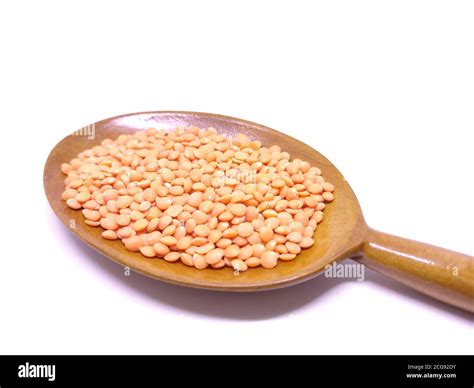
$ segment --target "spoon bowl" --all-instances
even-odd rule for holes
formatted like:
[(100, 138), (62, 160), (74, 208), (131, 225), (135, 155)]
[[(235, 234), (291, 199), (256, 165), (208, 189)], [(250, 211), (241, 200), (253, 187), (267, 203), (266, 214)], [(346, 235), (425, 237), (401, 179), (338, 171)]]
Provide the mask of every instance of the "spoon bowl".
[[(296, 284), (314, 277), (323, 272), (328, 264), (348, 258), (354, 258), (362, 263), (436, 298), (470, 311), (474, 311), (474, 273), (472, 257), (416, 242), (376, 232), (366, 225), (356, 196), (343, 176), (331, 162), (311, 147), (289, 136), (259, 124), (235, 118), (215, 114), (188, 112), (149, 112), (118, 116), (97, 122), (66, 137), (55, 146), (48, 157), (44, 170), (44, 188), (52, 209), (65, 226), (86, 243), (112, 260), (124, 266), (148, 276), (164, 281), (184, 286), (225, 291), (255, 291), (272, 289)], [(60, 199), (64, 188), (64, 176), (61, 170), (61, 164), (69, 161), (82, 151), (97, 145), (106, 138), (115, 138), (122, 134), (153, 128), (170, 130), (177, 127), (191, 125), (203, 128), (212, 127), (222, 134), (232, 136), (242, 132), (252, 139), (261, 141), (264, 146), (278, 145), (293, 158), (300, 158), (321, 169), (323, 176), (335, 186), (335, 200), (324, 209), (324, 219), (315, 232), (315, 243), (310, 249), (305, 249), (291, 262), (281, 262), (273, 269), (256, 268), (236, 274), (231, 268), (198, 270), (178, 262), (170, 263), (160, 259), (145, 258), (139, 253), (129, 252), (119, 240), (109, 241), (101, 238), (101, 229), (87, 226), (81, 213), (71, 209)], [(458, 275), (453, 275), (456, 267)]]

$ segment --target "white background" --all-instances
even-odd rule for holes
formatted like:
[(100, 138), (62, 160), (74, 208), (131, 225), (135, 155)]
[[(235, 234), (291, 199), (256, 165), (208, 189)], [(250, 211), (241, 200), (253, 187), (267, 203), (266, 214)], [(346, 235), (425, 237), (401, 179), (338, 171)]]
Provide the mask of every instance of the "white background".
[(70, 2), (45, 0), (0, 3), (0, 83), (2, 187), (1, 191), (0, 353), (39, 353), (249, 353), (396, 354), (473, 353), (472, 316), (432, 300), (369, 271), (364, 282), (319, 278), (285, 290), (243, 295), (207, 292), (170, 286), (135, 274), (126, 279), (121, 268), (89, 249), (62, 227), (50, 210), (42, 189), (42, 168), (50, 149), (67, 134), (89, 123), (118, 114), (151, 110), (192, 110), (226, 114), (258, 122), (290, 134), (324, 153), (344, 174), (358, 196), (368, 222), (373, 228), (472, 254), (474, 250), (473, 227), (474, 209), (473, 152), (474, 108), (474, 4), (469, 1), (237, 1)]

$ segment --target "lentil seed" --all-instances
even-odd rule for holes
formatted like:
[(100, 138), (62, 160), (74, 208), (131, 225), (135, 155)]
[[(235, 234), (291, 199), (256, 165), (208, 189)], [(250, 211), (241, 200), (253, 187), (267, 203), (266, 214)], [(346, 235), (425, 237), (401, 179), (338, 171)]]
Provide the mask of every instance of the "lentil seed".
[[(278, 146), (263, 147), (259, 141), (251, 141), (242, 133), (229, 140), (212, 129), (191, 128), (166, 132), (153, 129), (119, 136), (117, 140), (106, 139), (101, 144), (83, 152), (70, 162), (61, 164), (61, 170), (65, 176), (65, 189), (61, 196), (69, 208), (82, 211), (86, 225), (103, 227), (102, 238), (110, 240), (121, 239), (126, 249), (149, 258), (159, 257), (170, 262), (180, 261), (201, 270), (209, 266), (216, 269), (228, 266), (239, 272), (255, 267), (274, 268), (279, 261), (292, 261), (301, 251), (315, 245), (314, 234), (318, 224), (323, 221), (326, 204), (334, 200), (334, 186), (321, 176), (321, 170), (300, 159), (290, 160), (290, 155)], [(255, 181), (244, 181), (243, 176), (254, 176)]]

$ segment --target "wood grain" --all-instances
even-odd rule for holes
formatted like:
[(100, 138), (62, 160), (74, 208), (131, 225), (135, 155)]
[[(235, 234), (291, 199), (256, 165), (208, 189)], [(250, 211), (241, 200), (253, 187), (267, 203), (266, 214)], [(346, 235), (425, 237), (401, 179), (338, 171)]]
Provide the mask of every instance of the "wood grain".
[(425, 294), (468, 311), (474, 312), (474, 258), (470, 256), (427, 244), (394, 236), (376, 231), (371, 229), (362, 248), (363, 257), (361, 257), (360, 262), (375, 270), (401, 282)]

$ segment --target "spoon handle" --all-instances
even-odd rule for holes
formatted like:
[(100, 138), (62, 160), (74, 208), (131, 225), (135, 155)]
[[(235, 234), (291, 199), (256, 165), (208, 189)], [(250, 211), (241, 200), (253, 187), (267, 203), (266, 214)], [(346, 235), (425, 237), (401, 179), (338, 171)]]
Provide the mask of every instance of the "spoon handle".
[(362, 247), (362, 256), (359, 260), (362, 264), (436, 299), (474, 313), (474, 257), (427, 244), (390, 235), (370, 229), (365, 242)]

